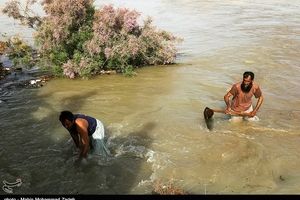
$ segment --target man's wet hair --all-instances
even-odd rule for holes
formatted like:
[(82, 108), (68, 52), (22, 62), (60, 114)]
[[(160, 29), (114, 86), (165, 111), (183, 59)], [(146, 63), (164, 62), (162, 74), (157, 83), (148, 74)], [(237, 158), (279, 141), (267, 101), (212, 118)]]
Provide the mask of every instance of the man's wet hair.
[(246, 71), (245, 73), (244, 71), (243, 78), (248, 78), (248, 76), (250, 76), (252, 81), (253, 79), (254, 81), (254, 73), (250, 71)]
[(62, 111), (60, 114), (59, 119), (61, 122), (62, 124), (67, 118), (67, 120), (72, 121), (74, 120), (74, 116), (72, 112), (68, 111)]

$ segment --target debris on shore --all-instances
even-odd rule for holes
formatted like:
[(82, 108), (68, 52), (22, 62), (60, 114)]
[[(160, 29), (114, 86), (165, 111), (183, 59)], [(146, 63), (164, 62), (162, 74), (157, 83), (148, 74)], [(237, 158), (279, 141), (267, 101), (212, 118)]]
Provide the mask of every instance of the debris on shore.
[(39, 88), (43, 86), (49, 80), (54, 77), (48, 72), (43, 71), (36, 67), (36, 68), (29, 69), (25, 69), (21, 67), (14, 67), (12, 62), (9, 59), (3, 52), (5, 49), (0, 41), (0, 88), (10, 88), (14, 87), (23, 88)]
[(173, 180), (172, 180), (165, 183), (160, 182), (162, 181), (156, 181), (153, 186), (154, 188), (152, 192), (152, 194), (157, 195), (188, 195), (188, 193), (182, 189), (175, 185)]

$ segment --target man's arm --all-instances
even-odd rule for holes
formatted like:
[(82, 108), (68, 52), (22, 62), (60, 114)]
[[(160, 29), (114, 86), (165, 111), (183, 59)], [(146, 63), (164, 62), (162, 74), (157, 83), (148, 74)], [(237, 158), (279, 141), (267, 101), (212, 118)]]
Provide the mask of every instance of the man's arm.
[(80, 136), (80, 152), (79, 159), (85, 158), (87, 157), (87, 153), (89, 149), (89, 141), (88, 132), (87, 127), (88, 129), (88, 123), (85, 119), (77, 118), (76, 121), (77, 127), (77, 131)]
[(250, 113), (250, 117), (254, 117), (262, 104), (264, 99), (262, 94), (258, 99), (255, 107), (254, 110)]
[(79, 142), (79, 137), (77, 133), (70, 133), (71, 137), (72, 137), (75, 144), (78, 149), (80, 147)]
[(224, 97), (224, 100), (226, 104), (226, 107), (225, 114), (230, 114), (231, 112), (230, 97), (233, 96), (230, 92), (230, 91), (226, 93)]

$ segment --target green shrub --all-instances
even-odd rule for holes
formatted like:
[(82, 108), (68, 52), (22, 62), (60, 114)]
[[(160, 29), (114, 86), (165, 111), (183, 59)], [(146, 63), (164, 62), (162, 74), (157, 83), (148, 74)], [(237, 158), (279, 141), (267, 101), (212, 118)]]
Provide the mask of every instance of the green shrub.
[(12, 62), (14, 67), (17, 68), (21, 67), (28, 68), (28, 69), (33, 67), (35, 65), (36, 61), (35, 56), (36, 58), (36, 53), (34, 49), (30, 46), (18, 36), (14, 36), (9, 38), (8, 38), (6, 42), (7, 47), (6, 52), (9, 58)]
[[(41, 58), (41, 63), (51, 66), (57, 76), (61, 73), (70, 78), (81, 77), (89, 77), (98, 73), (104, 70), (115, 70), (126, 75), (134, 75), (134, 69), (144, 65), (171, 64), (175, 62), (176, 54), (177, 50), (175, 44), (180, 40), (170, 33), (158, 29), (152, 25), (152, 21), (149, 17), (141, 24), (137, 23), (140, 15), (137, 11), (124, 8), (115, 8), (111, 5), (104, 6), (97, 10), (93, 5), (93, 0), (52, 0), (50, 1), (43, 1), (43, 6), (46, 16), (42, 17), (30, 18), (35, 19), (40, 23), (30, 23), (35, 25), (36, 29), (35, 39)], [(5, 9), (5, 13), (24, 22), (30, 22), (25, 20), (27, 15), (22, 15), (13, 8), (18, 7), (17, 1), (13, 0), (8, 3)], [(28, 56), (24, 56), (24, 62), (31, 62)], [(26, 0), (26, 6), (35, 2), (35, 1)]]

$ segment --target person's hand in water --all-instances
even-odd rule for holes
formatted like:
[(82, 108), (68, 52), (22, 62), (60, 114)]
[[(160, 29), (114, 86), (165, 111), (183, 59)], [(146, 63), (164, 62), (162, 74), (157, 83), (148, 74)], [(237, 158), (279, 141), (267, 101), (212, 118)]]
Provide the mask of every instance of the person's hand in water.
[(86, 158), (85, 158), (79, 158), (76, 160), (75, 161), (74, 165), (76, 166), (83, 165), (81, 164), (86, 165), (88, 162)]

